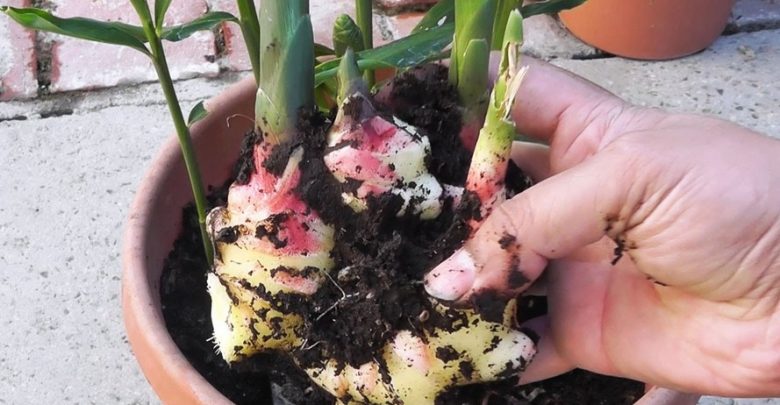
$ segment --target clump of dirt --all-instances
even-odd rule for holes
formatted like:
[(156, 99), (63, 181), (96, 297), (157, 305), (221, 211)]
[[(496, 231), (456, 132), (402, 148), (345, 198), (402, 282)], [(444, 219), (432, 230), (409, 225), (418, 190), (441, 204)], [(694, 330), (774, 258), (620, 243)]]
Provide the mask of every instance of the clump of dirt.
[(387, 98), (383, 99), (385, 103), (384, 108), (392, 110), (398, 118), (413, 125), (428, 135), (434, 153), (427, 164), (430, 172), (443, 183), (461, 185), (465, 183), (467, 172), (471, 159), (471, 153), (463, 147), (460, 138), (462, 110), (459, 104), (457, 90), (449, 83), (448, 71), (444, 66), (433, 64), (424, 67), (410, 70), (396, 77), (393, 82)]

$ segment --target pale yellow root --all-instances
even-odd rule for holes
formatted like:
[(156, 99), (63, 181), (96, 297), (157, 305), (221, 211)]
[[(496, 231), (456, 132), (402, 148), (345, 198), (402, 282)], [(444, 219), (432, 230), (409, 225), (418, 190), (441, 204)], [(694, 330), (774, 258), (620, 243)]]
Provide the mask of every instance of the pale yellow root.
[[(208, 288), (212, 301), (211, 316), (214, 327), (214, 343), (226, 362), (233, 363), (257, 353), (272, 350), (289, 351), (299, 346), (302, 339), (300, 329), (302, 318), (299, 314), (281, 312), (279, 305), (273, 305), (281, 294), (310, 295), (317, 291), (327, 273), (334, 265), (329, 253), (333, 246), (333, 229), (315, 216), (289, 210), (277, 212), (267, 208), (273, 204), (235, 204), (213, 210), (209, 215), (208, 221), (216, 252), (213, 270), (208, 277)], [(284, 214), (306, 225), (302, 240), (308, 240), (312, 250), (292, 249), (287, 248), (297, 243), (306, 243), (299, 241), (286, 241), (283, 247), (256, 236), (257, 227), (279, 226), (273, 224), (274, 215)], [(294, 153), (276, 189), (288, 190), (301, 158), (301, 153)], [(231, 230), (235, 240), (221, 241), (217, 236), (224, 230)], [(270, 193), (262, 193), (256, 198), (273, 201), (274, 195)]]
[[(423, 338), (415, 336), (410, 331), (402, 331), (377, 354), (380, 358), (356, 368), (347, 365), (341, 371), (336, 361), (330, 361), (323, 368), (306, 370), (313, 380), (344, 403), (384, 403), (424, 405), (433, 404), (437, 396), (452, 387), (504, 379), (519, 374), (536, 352), (533, 341), (523, 333), (502, 324), (485, 321), (471, 310), (464, 310), (467, 321), (453, 331), (437, 330), (435, 334), (428, 334)], [(436, 356), (439, 351), (456, 353), (458, 358), (448, 361)]]

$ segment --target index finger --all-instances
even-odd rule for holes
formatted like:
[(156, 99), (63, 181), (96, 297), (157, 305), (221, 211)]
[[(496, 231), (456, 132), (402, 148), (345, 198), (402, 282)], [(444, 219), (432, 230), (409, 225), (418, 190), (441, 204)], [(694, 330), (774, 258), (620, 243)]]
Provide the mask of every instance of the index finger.
[(543, 142), (551, 146), (551, 164), (554, 173), (564, 170), (577, 164), (598, 151), (603, 145), (604, 137), (609, 136), (609, 129), (615, 126), (615, 122), (630, 105), (618, 97), (599, 86), (570, 72), (534, 58), (524, 56), (523, 63), (530, 67), (513, 106), (512, 117), (520, 133)]

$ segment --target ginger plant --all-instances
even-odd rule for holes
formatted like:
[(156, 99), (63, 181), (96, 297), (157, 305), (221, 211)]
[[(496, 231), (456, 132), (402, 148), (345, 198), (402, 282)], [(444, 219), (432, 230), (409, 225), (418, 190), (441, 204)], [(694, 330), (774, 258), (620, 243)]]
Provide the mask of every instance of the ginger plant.
[(475, 194), (480, 202), (480, 219), (489, 215), (493, 207), (503, 202), (506, 196), (505, 184), (512, 143), (516, 135), (516, 128), (510, 116), (511, 110), (527, 69), (520, 66), (521, 46), (523, 39), (522, 18), (520, 12), (512, 11), (506, 24), (502, 54), (497, 79), (488, 101), (485, 122), (479, 133), (466, 183), (466, 190)]
[(255, 109), (257, 129), (261, 139), (253, 148), (254, 170), (245, 184), (235, 183), (230, 189), (227, 206), (213, 210), (209, 215), (209, 227), (217, 252), (213, 272), (208, 277), (208, 286), (212, 301), (212, 316), (216, 344), (223, 356), (229, 363), (268, 349), (290, 350), (300, 344), (300, 315), (285, 313), (273, 299), (280, 293), (313, 294), (333, 265), (329, 256), (334, 231), (294, 193), (300, 179), (300, 163), (303, 156), (302, 148), (293, 151), (280, 174), (269, 171), (262, 163), (269, 160), (275, 148), (294, 137), (300, 110), (314, 109), (314, 56), (312, 27), (308, 11), (308, 0), (287, 1), (262, 1), (259, 11), (260, 35), (259, 81)]
[[(343, 367), (333, 359), (322, 368), (307, 369), (307, 373), (324, 388), (338, 398), (357, 403), (433, 403), (438, 395), (451, 387), (506, 378), (522, 369), (534, 353), (533, 345), (529, 338), (512, 328), (515, 302), (511, 300), (505, 309), (503, 322), (499, 324), (487, 322), (474, 310), (466, 309), (461, 311), (467, 321), (462, 325), (451, 330), (437, 330), (433, 333), (416, 336), (408, 331), (399, 332), (382, 350), (381, 358), (357, 367), (349, 366)], [(468, 177), (466, 191), (476, 195), (480, 203), (480, 214), (472, 222), (472, 230), (477, 230), (481, 218), (487, 216), (491, 209), (505, 198), (504, 182), (511, 146), (515, 133), (515, 126), (509, 115), (516, 95), (526, 71), (519, 66), (522, 25), (521, 15), (516, 11), (509, 16), (498, 79), (489, 100), (486, 122), (481, 131)], [(352, 74), (347, 97), (342, 97), (341, 110), (332, 131), (330, 144), (341, 142), (346, 138), (344, 126), (368, 138), (378, 135), (369, 131), (353, 130), (359, 125), (377, 127), (372, 121), (376, 118), (362, 87)], [(382, 178), (385, 171), (379, 165), (386, 156), (373, 153), (355, 160), (352, 165), (372, 165), (379, 168), (371, 176)], [(422, 199), (422, 207), (408, 207), (420, 215), (431, 215), (424, 208), (431, 205), (429, 201), (442, 198), (434, 193), (430, 193)], [(361, 115), (356, 123), (344, 113), (349, 103), (361, 103)], [(351, 145), (357, 145), (358, 150), (375, 149), (361, 146), (367, 144), (351, 135)], [(340, 177), (345, 177), (345, 173), (361, 176), (358, 171), (339, 168)], [(435, 309), (442, 312), (447, 309), (442, 303), (435, 303)], [(389, 144), (407, 144), (391, 138), (385, 138)], [(397, 185), (409, 184), (402, 178), (394, 180)], [(486, 345), (486, 342), (498, 342), (496, 346)], [(462, 361), (467, 361), (469, 366), (464, 370)], [(411, 199), (404, 198), (405, 208)], [(343, 148), (353, 152), (353, 146)], [(411, 171), (419, 176), (422, 171)], [(419, 142), (425, 144), (424, 135)], [(412, 170), (418, 166), (411, 164)], [(389, 381), (382, 376), (390, 376)]]
[[(535, 353), (532, 340), (513, 327), (514, 303), (510, 302), (502, 319), (488, 319), (472, 308), (457, 308), (425, 296), (426, 305), (419, 317), (448, 321), (446, 327), (435, 323), (419, 328), (391, 330), (367, 362), (350, 363), (338, 358), (338, 353), (324, 351), (319, 361), (307, 361), (302, 353), (313, 350), (321, 342), (309, 342), (307, 330), (347, 299), (370, 299), (345, 292), (337, 281), (353, 264), (335, 260), (339, 234), (332, 220), (326, 220), (300, 191), (308, 169), (320, 159), (326, 171), (320, 174), (336, 188), (347, 213), (358, 216), (373, 209), (377, 201), (388, 196), (398, 202), (389, 216), (426, 221), (436, 220), (448, 204), (460, 200), (463, 188), (440, 183), (426, 168), (426, 158), (431, 154), (429, 138), (412, 126), (376, 109), (353, 52), (348, 48), (339, 62), (339, 110), (325, 137), (321, 156), (316, 156), (305, 121), (307, 112), (314, 111), (313, 81), (314, 75), (311, 29), (307, 1), (264, 1), (260, 7), (261, 35), (260, 79), (256, 105), (257, 137), (252, 149), (253, 169), (246, 180), (231, 185), (227, 206), (214, 209), (209, 215), (210, 232), (216, 247), (215, 265), (208, 278), (216, 345), (225, 360), (232, 363), (256, 354), (271, 351), (289, 352), (313, 380), (344, 403), (433, 403), (439, 394), (455, 386), (505, 379), (520, 372)], [(488, 179), (490, 186), (474, 178), (465, 188), (478, 196), (484, 211), (503, 198), (502, 182), (514, 129), (507, 113), (523, 74), (518, 65), (522, 18), (515, 12), (510, 20), (500, 75), (490, 103), (490, 115), (471, 172)], [(335, 285), (344, 296), (319, 314), (306, 313), (306, 303), (329, 283)]]

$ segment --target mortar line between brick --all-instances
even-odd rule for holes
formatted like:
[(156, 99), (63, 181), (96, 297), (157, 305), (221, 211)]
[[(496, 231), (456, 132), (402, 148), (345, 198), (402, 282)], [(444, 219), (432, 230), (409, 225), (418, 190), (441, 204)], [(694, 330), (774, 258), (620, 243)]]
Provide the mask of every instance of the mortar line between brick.
[[(34, 36), (34, 43), (36, 66), (36, 70), (35, 75), (38, 86), (36, 98), (49, 94), (49, 87), (51, 83), (51, 76), (53, 57), (52, 51), (53, 41), (50, 34), (39, 31), (35, 31)], [(31, 7), (43, 9), (52, 13), (56, 12), (56, 6), (51, 0), (31, 0)]]
[(52, 52), (52, 45), (51, 40), (46, 33), (39, 32), (35, 32), (34, 36), (34, 40), (36, 67), (35, 75), (38, 87), (37, 90), (37, 97), (48, 95), (51, 82), (51, 68), (53, 59)]

